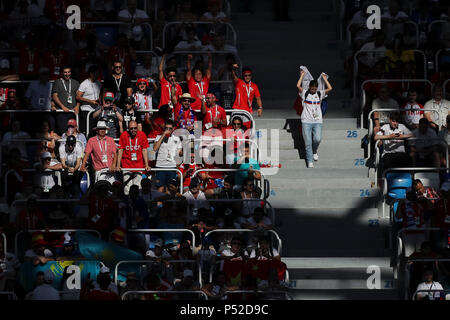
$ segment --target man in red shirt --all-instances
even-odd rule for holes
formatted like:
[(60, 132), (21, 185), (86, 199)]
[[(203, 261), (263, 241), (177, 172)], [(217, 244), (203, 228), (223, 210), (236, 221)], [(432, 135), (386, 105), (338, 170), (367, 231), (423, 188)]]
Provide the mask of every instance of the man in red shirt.
[(180, 103), (175, 107), (174, 112), (174, 119), (177, 124), (177, 128), (187, 129), (192, 135), (194, 131), (194, 124), (198, 119), (197, 112), (191, 108), (191, 103), (196, 100), (188, 93), (184, 93), (179, 99)]
[(138, 126), (136, 121), (130, 121), (128, 131), (124, 131), (121, 135), (119, 142), (116, 170), (124, 169), (123, 172), (124, 184), (124, 191), (125, 195), (128, 195), (131, 185), (138, 185), (141, 189), (142, 172), (136, 171), (131, 171), (125, 170), (128, 168), (132, 169), (143, 168), (148, 172), (151, 168), (148, 164), (148, 152), (149, 144), (146, 136), (143, 131), (138, 131)]
[[(223, 134), (227, 124), (226, 113), (223, 108), (216, 104), (217, 99), (213, 93), (207, 93), (206, 98), (202, 103), (202, 107), (203, 121), (202, 119), (203, 128), (201, 148), (201, 155), (203, 159), (208, 159), (210, 156), (214, 148), (223, 149)], [(215, 155), (221, 157), (218, 163), (222, 163), (223, 157), (223, 151), (221, 155)], [(216, 159), (210, 159), (211, 163)]]
[[(262, 114), (262, 102), (261, 97), (258, 86), (252, 82), (252, 72), (250, 68), (246, 67), (243, 68), (242, 73), (243, 80), (236, 75), (236, 70), (240, 67), (236, 64), (233, 64), (232, 75), (233, 82), (235, 86), (235, 91), (236, 97), (233, 105), (233, 109), (238, 109), (247, 111), (252, 114), (253, 110), (252, 107), (253, 99), (256, 98), (258, 108), (257, 113), (260, 118)], [(246, 122), (244, 119), (244, 124), (247, 128), (251, 128), (248, 124), (250, 120)]]
[(90, 156), (91, 156), (93, 168), (95, 173), (95, 181), (106, 180), (112, 183), (116, 180), (114, 170), (115, 172), (116, 154), (117, 148), (113, 138), (106, 136), (106, 132), (108, 127), (104, 121), (98, 121), (97, 126), (93, 129), (97, 131), (97, 135), (89, 139), (86, 147), (81, 169), (82, 172), (86, 172), (86, 163)]
[(165, 60), (166, 55), (163, 55), (159, 67), (159, 76), (161, 87), (161, 96), (159, 105), (158, 109), (163, 105), (168, 104), (172, 108), (177, 105), (179, 96), (182, 95), (182, 89), (180, 85), (176, 81), (176, 69), (172, 67), (168, 67), (166, 70), (166, 76), (164, 76), (164, 71), (163, 71)]
[(196, 111), (200, 111), (203, 100), (209, 88), (209, 84), (211, 77), (212, 64), (211, 53), (208, 53), (208, 67), (205, 76), (200, 68), (194, 67), (191, 71), (191, 64), (192, 56), (190, 53), (187, 57), (187, 68), (186, 79), (189, 91), (192, 97), (196, 99), (190, 106)]

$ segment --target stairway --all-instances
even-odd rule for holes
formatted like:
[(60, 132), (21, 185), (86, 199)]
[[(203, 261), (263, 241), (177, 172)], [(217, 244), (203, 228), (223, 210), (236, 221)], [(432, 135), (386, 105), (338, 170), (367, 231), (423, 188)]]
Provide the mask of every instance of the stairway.
[[(268, 160), (273, 164), (280, 163), (281, 167), (276, 174), (268, 176), (271, 190), (269, 201), (276, 210), (275, 227), (283, 242), (282, 256), (289, 269), (291, 293), (294, 299), (398, 299), (397, 283), (393, 278), (393, 272), (390, 266), (390, 253), (387, 249), (387, 233), (389, 221), (379, 219), (377, 206), (380, 190), (371, 186), (364, 163), (364, 155), (359, 143), (365, 131), (357, 129), (358, 101), (350, 101), (348, 90), (343, 89), (343, 67), (340, 45), (336, 40), (336, 28), (331, 22), (331, 1), (291, 1), (291, 22), (274, 22), (270, 11), (272, 0), (259, 1), (254, 14), (235, 12), (233, 24), (238, 34), (239, 54), (245, 65), (252, 67), (255, 81), (260, 88), (264, 109), (263, 117), (255, 119), (258, 133), (258, 144), (270, 146), (272, 141), (270, 129), (277, 129), (279, 145), (278, 159), (271, 151), (261, 161)], [(330, 81), (334, 88), (329, 97), (329, 108), (323, 124), (322, 142), (319, 148), (319, 161), (315, 163), (315, 168), (306, 168), (302, 138), (299, 133), (300, 120), (292, 108), (295, 97), (300, 64), (306, 65), (315, 77), (323, 71), (330, 75)], [(367, 289), (367, 267), (377, 265), (381, 275), (379, 289)], [(262, 170), (267, 174), (273, 174), (272, 170)]]

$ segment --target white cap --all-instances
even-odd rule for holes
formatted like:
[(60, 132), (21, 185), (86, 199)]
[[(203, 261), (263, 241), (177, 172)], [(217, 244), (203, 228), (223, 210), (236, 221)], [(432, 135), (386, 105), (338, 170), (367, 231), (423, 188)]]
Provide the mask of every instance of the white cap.
[(52, 257), (53, 255), (52, 251), (48, 249), (45, 249), (44, 252), (44, 256), (47, 257)]
[(105, 121), (99, 121), (98, 120), (97, 125), (94, 129), (99, 129), (103, 128), (104, 129), (109, 129), (109, 127), (107, 126)]
[(54, 276), (53, 272), (49, 269), (48, 269), (44, 271), (44, 281), (48, 282), (52, 282), (54, 280)]
[(8, 59), (5, 58), (1, 60), (0, 63), (0, 68), (3, 69), (8, 69), (10, 68), (10, 64)]
[(184, 270), (183, 275), (183, 277), (193, 277), (193, 271), (189, 269), (185, 269), (187, 270)]
[(141, 41), (142, 39), (142, 34), (143, 32), (141, 27), (137, 25), (135, 26), (134, 26), (132, 30), (131, 35), (134, 41)]
[(110, 273), (110, 269), (106, 266), (104, 266), (100, 269), (100, 273)]
[(50, 152), (43, 152), (41, 155), (41, 159), (50, 158), (52, 158), (52, 156)]

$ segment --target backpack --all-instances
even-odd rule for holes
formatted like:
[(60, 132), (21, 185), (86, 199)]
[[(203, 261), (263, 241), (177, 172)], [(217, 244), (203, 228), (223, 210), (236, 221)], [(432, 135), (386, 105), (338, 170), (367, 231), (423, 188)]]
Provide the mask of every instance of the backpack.
[[(326, 98), (321, 101), (321, 107), (322, 117), (326, 114), (328, 105), (326, 99)], [(310, 93), (309, 88), (305, 94), (305, 101)], [(321, 97), (321, 92), (319, 91), (317, 91), (317, 94), (320, 100)]]

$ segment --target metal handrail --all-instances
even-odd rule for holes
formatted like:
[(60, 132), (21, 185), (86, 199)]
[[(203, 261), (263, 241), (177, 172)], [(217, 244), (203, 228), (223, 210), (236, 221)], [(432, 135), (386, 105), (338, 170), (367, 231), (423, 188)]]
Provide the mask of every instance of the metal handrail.
[(440, 49), (436, 52), (435, 57), (435, 71), (438, 72), (439, 72), (439, 55), (442, 51), (446, 50), (444, 51), (450, 51), (450, 48), (443, 48), (441, 49)]
[[(174, 171), (180, 174), (180, 193), (183, 193), (183, 176), (181, 171), (177, 168), (151, 168), (150, 171), (156, 171), (154, 172), (163, 171)], [(146, 169), (144, 168), (122, 168), (119, 170), (124, 171), (146, 171)]]
[[(443, 292), (444, 292), (445, 295), (445, 292), (450, 292), (449, 290), (444, 290), (446, 289), (441, 290), (435, 289), (431, 289), (433, 290), (416, 290), (413, 295), (412, 298), (412, 300), (416, 300), (417, 298), (417, 294), (422, 292), (426, 293)], [(444, 299), (446, 300), (450, 300), (450, 299)], [(433, 294), (433, 298), (435, 298), (434, 296)]]
[[(166, 46), (166, 31), (169, 26), (176, 25), (185, 24), (185, 22), (179, 21), (175, 21), (167, 23), (166, 23), (163, 29), (162, 34), (162, 45), (164, 49)], [(233, 33), (233, 45), (236, 46), (237, 44), (237, 35), (235, 30), (233, 26), (229, 23), (222, 23), (220, 24), (225, 25), (231, 29)], [(193, 22), (189, 22), (189, 24), (207, 24), (212, 25), (216, 24), (213, 22), (195, 21)]]
[[(80, 291), (79, 289), (75, 289), (77, 290), (69, 291), (58, 291), (58, 293), (60, 297), (60, 299), (62, 295), (67, 294), (72, 294), (76, 293)], [(33, 292), (34, 291), (27, 293), (24, 299), (26, 300), (30, 300), (32, 298)]]
[(1, 234), (3, 238), (4, 252), (6, 258), (7, 250), (7, 240), (6, 235), (2, 232)]
[(17, 296), (14, 292), (6, 291), (0, 291), (0, 295), (4, 295), (11, 296), (12, 298), (12, 300), (16, 300), (16, 301), (18, 300)]
[(370, 80), (365, 80), (361, 85), (360, 90), (361, 88), (361, 96), (362, 94), (361, 100), (360, 119), (361, 123), (360, 124), (362, 128), (363, 122), (364, 109), (366, 102), (366, 94), (364, 88), (365, 84), (368, 83), (372, 82), (377, 83), (396, 83), (401, 82), (399, 83), (406, 82), (424, 82), (429, 84), (431, 88), (432, 89), (433, 89), (433, 85), (430, 80), (424, 79), (368, 79)]
[(443, 86), (443, 99), (445, 99), (446, 95), (446, 89), (448, 82), (449, 84), (450, 79), (448, 79), (444, 81)]
[[(205, 234), (205, 237), (208, 236), (213, 233), (220, 232), (226, 233), (237, 232), (255, 232), (255, 230), (247, 229), (216, 229), (210, 231)], [(278, 242), (278, 246), (277, 250), (280, 256), (281, 256), (282, 245), (282, 241), (278, 234), (273, 230), (267, 230), (267, 232), (274, 234)]]
[[(357, 96), (356, 95), (357, 85), (357, 75), (359, 62), (357, 58), (358, 55), (362, 53), (371, 53), (382, 52), (386, 52), (386, 50), (359, 50), (354, 54), (353, 59), (354, 63), (353, 72), (353, 97)], [(426, 63), (427, 61), (425, 53), (421, 50), (415, 49), (410, 50), (416, 53), (420, 53), (423, 57), (423, 62), (424, 60), (423, 67), (424, 75), (424, 79), (427, 79), (427, 65)]]
[[(115, 267), (114, 274), (114, 281), (117, 286), (118, 284), (118, 270), (120, 265), (125, 264), (153, 264), (154, 262), (150, 260), (124, 260), (118, 262)], [(197, 264), (199, 273), (199, 282), (202, 287), (202, 281), (202, 272), (201, 265), (196, 262), (198, 261), (194, 260), (167, 260), (168, 263), (190, 263)]]
[(205, 300), (208, 300), (208, 296), (204, 292), (199, 290), (197, 291), (153, 291), (143, 290), (141, 291), (128, 291), (124, 293), (121, 297), (121, 300), (125, 300), (125, 297), (130, 294), (169, 294), (173, 295), (180, 294), (188, 294), (186, 293), (195, 294), (202, 294), (205, 298)]
[(229, 291), (225, 291), (225, 294), (240, 294), (244, 293), (256, 294), (275, 293), (275, 294), (279, 293), (283, 293), (288, 298), (285, 300), (294, 300), (292, 296), (288, 291), (276, 290), (272, 291), (256, 290), (233, 290)]
[(94, 229), (39, 229), (31, 229), (27, 230), (22, 230), (18, 232), (15, 236), (15, 255), (18, 256), (18, 241), (19, 235), (23, 234), (24, 233), (32, 233), (37, 232), (48, 233), (46, 232), (55, 233), (76, 232), (89, 232), (96, 233), (99, 239), (101, 239), (101, 235), (100, 232)]
[(428, 32), (431, 32), (431, 27), (432, 29), (433, 25), (440, 23), (448, 23), (448, 21), (444, 20), (436, 20), (432, 22), (428, 25)]

